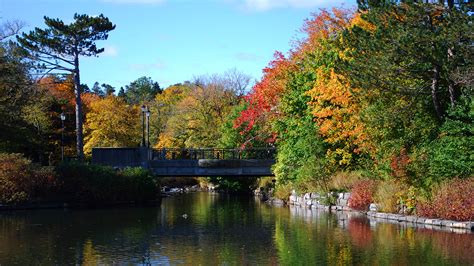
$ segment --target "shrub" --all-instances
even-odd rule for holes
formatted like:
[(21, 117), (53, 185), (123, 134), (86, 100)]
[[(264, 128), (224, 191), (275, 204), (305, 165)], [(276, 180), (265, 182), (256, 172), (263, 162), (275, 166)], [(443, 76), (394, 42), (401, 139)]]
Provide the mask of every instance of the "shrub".
[(293, 185), (290, 183), (286, 183), (288, 184), (277, 184), (275, 190), (274, 197), (282, 200), (286, 202), (287, 200), (288, 202), (289, 197), (291, 194), (293, 189)]
[(159, 194), (159, 186), (150, 172), (141, 168), (128, 168), (121, 170), (116, 170), (111, 167), (96, 165), (91, 165), (74, 162), (61, 164), (57, 167), (58, 181), (57, 191), (66, 201), (94, 203), (98, 204), (106, 202), (121, 201), (142, 201), (155, 199)]
[(130, 200), (142, 202), (144, 201), (156, 199), (160, 194), (161, 190), (159, 185), (153, 175), (147, 170), (140, 167), (135, 167), (133, 168), (126, 168), (118, 172), (118, 176), (122, 178), (123, 182), (122, 186), (119, 191), (127, 193), (118, 198), (120, 199), (125, 200)]
[(348, 206), (354, 209), (359, 210), (367, 210), (369, 205), (373, 202), (373, 196), (376, 190), (377, 186), (377, 182), (373, 180), (360, 180), (354, 184), (351, 192), (351, 196), (348, 202)]
[(34, 164), (28, 159), (24, 158), (22, 154), (14, 154), (0, 153), (0, 203), (15, 204), (39, 199), (39, 198), (48, 196), (50, 190), (54, 183), (54, 175), (51, 168), (44, 167)]
[(374, 200), (379, 208), (380, 211), (385, 212), (394, 213), (399, 211), (399, 206), (401, 194), (408, 190), (408, 186), (401, 182), (393, 179), (381, 182), (377, 188), (374, 196)]
[(381, 182), (378, 186), (374, 196), (374, 200), (377, 204), (381, 212), (395, 213), (410, 214), (414, 211), (416, 203), (416, 196), (418, 191), (413, 187), (408, 185), (400, 180), (391, 179), (386, 181)]
[(342, 171), (334, 174), (331, 178), (329, 182), (329, 188), (330, 190), (339, 191), (350, 191), (355, 183), (361, 179), (361, 173), (359, 172), (353, 172), (355, 171), (349, 172)]
[(474, 176), (467, 179), (455, 179), (442, 183), (438, 188), (434, 189), (431, 201), (424, 201), (417, 204), (416, 213), (420, 216), (434, 218), (439, 218), (462, 221), (474, 220)]
[(257, 180), (257, 187), (258, 189), (262, 189), (262, 191), (269, 192), (274, 190), (276, 180), (272, 177), (271, 176), (269, 177), (262, 177)]

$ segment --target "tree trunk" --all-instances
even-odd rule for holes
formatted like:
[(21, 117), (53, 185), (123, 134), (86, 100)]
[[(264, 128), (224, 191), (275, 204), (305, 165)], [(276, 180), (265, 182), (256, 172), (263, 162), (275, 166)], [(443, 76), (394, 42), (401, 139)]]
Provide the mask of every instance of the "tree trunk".
[[(453, 80), (452, 82), (450, 75), (448, 78), (448, 89), (450, 100), (451, 108), (454, 108), (456, 103), (456, 90)], [(454, 50), (451, 46), (447, 51), (448, 65), (454, 65), (454, 63), (452, 63), (454, 56)]]
[(452, 81), (450, 79), (448, 86), (449, 95), (450, 99), (451, 107), (454, 108), (456, 104), (456, 94), (454, 85)]
[(433, 104), (438, 120), (441, 121), (443, 116), (442, 110), (439, 101), (437, 94), (438, 89), (439, 85), (439, 81), (440, 75), (439, 70), (440, 72), (440, 67), (436, 65), (433, 69), (432, 79), (431, 92), (431, 93)]
[(81, 89), (80, 82), (79, 59), (77, 53), (74, 59), (74, 68), (75, 66), (74, 75), (75, 98), (76, 106), (75, 104), (76, 118), (76, 144), (77, 156), (79, 161), (83, 161), (84, 157), (83, 146), (83, 116), (82, 112)]

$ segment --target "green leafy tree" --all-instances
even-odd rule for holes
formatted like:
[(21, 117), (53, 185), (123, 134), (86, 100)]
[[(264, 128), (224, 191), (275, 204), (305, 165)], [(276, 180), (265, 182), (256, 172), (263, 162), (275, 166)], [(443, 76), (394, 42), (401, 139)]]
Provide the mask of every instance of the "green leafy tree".
[(37, 28), (29, 33), (24, 33), (17, 39), (20, 44), (29, 54), (34, 60), (41, 64), (41, 67), (48, 72), (65, 72), (74, 75), (76, 114), (76, 145), (77, 155), (79, 159), (83, 159), (83, 120), (81, 96), (81, 88), (79, 62), (79, 56), (96, 56), (104, 51), (104, 48), (98, 48), (95, 42), (99, 40), (107, 40), (109, 32), (116, 28), (104, 15), (92, 16), (75, 14), (73, 23), (67, 24), (60, 20), (44, 17), (47, 28), (43, 29)]
[[(367, 106), (361, 112), (361, 118), (364, 122), (368, 136), (374, 145), (372, 157), (376, 162), (372, 164), (378, 174), (386, 177), (395, 176), (408, 178), (415, 185), (429, 187), (432, 183), (430, 176), (437, 180), (443, 177), (465, 175), (472, 171), (465, 162), (469, 160), (469, 145), (470, 139), (468, 134), (458, 134), (460, 125), (467, 125), (453, 118), (449, 110), (464, 110), (464, 115), (456, 117), (466, 117), (467, 108), (458, 108), (462, 98), (472, 99), (472, 60), (474, 52), (472, 45), (472, 15), (463, 1), (455, 4), (451, 1), (442, 1), (426, 3), (414, 2), (399, 3), (395, 1), (361, 1), (364, 12), (359, 14), (360, 22), (345, 29), (338, 43), (342, 55), (341, 60), (336, 66), (337, 71), (347, 77), (353, 87), (360, 89), (356, 96), (366, 102)], [(451, 158), (442, 165), (441, 158)], [(446, 171), (440, 171), (440, 165), (446, 166)]]
[(29, 68), (21, 62), (21, 58), (16, 57), (12, 50), (14, 48), (5, 43), (1, 43), (0, 48), (0, 117), (0, 150), (10, 152), (25, 152), (32, 147), (30, 140), (35, 139), (30, 135), (34, 130), (23, 118), (22, 112), (25, 108), (30, 103), (33, 96), (32, 83), (27, 73)]
[(104, 93), (100, 85), (99, 86), (99, 82), (95, 82), (92, 88), (91, 92), (101, 97), (105, 96), (104, 95)]
[(142, 76), (125, 87), (125, 98), (128, 103), (133, 104), (140, 104), (148, 103), (154, 100), (157, 94), (163, 92), (158, 83), (154, 81), (149, 77)]
[(119, 97), (124, 98), (125, 98), (126, 93), (125, 95), (125, 89), (122, 87), (120, 87), (118, 94)]
[(108, 84), (104, 83), (100, 86), (102, 87), (104, 92), (106, 96), (111, 95), (115, 93), (115, 88), (112, 86)]

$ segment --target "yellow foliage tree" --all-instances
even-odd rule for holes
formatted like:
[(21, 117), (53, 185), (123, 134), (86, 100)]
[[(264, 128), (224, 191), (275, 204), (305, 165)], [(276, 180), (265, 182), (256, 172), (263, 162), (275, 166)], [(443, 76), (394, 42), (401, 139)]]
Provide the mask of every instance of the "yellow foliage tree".
[(93, 147), (131, 147), (139, 145), (141, 138), (141, 123), (139, 107), (127, 105), (124, 100), (113, 95), (110, 95), (106, 97), (90, 103), (90, 111), (87, 115), (85, 127), (85, 144), (84, 148), (86, 154), (90, 154)]
[(191, 90), (191, 84), (178, 84), (166, 88), (161, 94), (157, 94), (155, 100), (151, 106), (151, 110), (154, 115), (151, 116), (151, 122), (152, 138), (156, 138), (156, 143), (153, 147), (158, 148), (171, 147), (178, 148), (183, 148), (184, 146), (183, 132), (185, 131), (185, 126), (183, 123), (182, 111), (178, 109), (178, 103), (188, 96)]
[(332, 162), (343, 166), (351, 163), (354, 155), (366, 150), (370, 147), (363, 123), (360, 118), (361, 102), (353, 95), (359, 90), (352, 88), (344, 76), (335, 73), (333, 69), (327, 70), (320, 68), (317, 71), (317, 80), (313, 89), (308, 92), (312, 99), (309, 104), (313, 107), (312, 112), (319, 127), (319, 131), (325, 142), (333, 145), (327, 151), (327, 156)]
[(212, 81), (205, 84), (189, 84), (184, 93), (176, 87), (167, 89), (156, 100), (161, 101), (169, 112), (164, 128), (155, 147), (172, 147), (183, 148), (216, 147), (222, 134), (220, 129), (226, 118), (229, 114), (233, 106), (237, 104), (239, 100), (238, 96), (230, 89), (218, 82)]

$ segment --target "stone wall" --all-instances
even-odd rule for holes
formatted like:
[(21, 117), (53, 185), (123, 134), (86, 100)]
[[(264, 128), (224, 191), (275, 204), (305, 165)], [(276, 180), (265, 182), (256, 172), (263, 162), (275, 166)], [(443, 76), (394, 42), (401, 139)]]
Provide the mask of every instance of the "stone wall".
[[(329, 210), (330, 208), (333, 210), (343, 210), (348, 211), (352, 210), (348, 207), (348, 201), (350, 197), (350, 193), (330, 193), (326, 195), (322, 195), (319, 193), (306, 193), (303, 195), (298, 195), (294, 190), (288, 199), (288, 204), (292, 205), (301, 206), (305, 206), (311, 208), (320, 209), (324, 209)], [(335, 205), (330, 207), (328, 203), (335, 200)]]
[[(387, 222), (403, 224), (405, 226), (410, 226), (441, 230), (460, 233), (474, 231), (474, 221), (465, 221), (463, 222), (428, 218), (408, 215), (385, 213), (377, 212), (376, 204), (371, 204), (369, 209), (367, 212), (363, 212), (352, 210), (348, 205), (348, 203), (351, 193), (330, 193), (326, 195), (317, 193), (307, 193), (300, 195), (293, 191), (287, 202), (293, 212), (305, 212), (306, 216), (313, 211), (334, 211), (336, 215), (349, 212), (363, 214), (365, 213), (369, 219), (371, 223), (382, 222)], [(272, 203), (283, 203), (282, 201), (272, 200)], [(344, 221), (344, 214), (340, 220)], [(300, 209), (302, 210), (294, 210), (294, 208)], [(328, 205), (332, 202), (331, 206)]]

